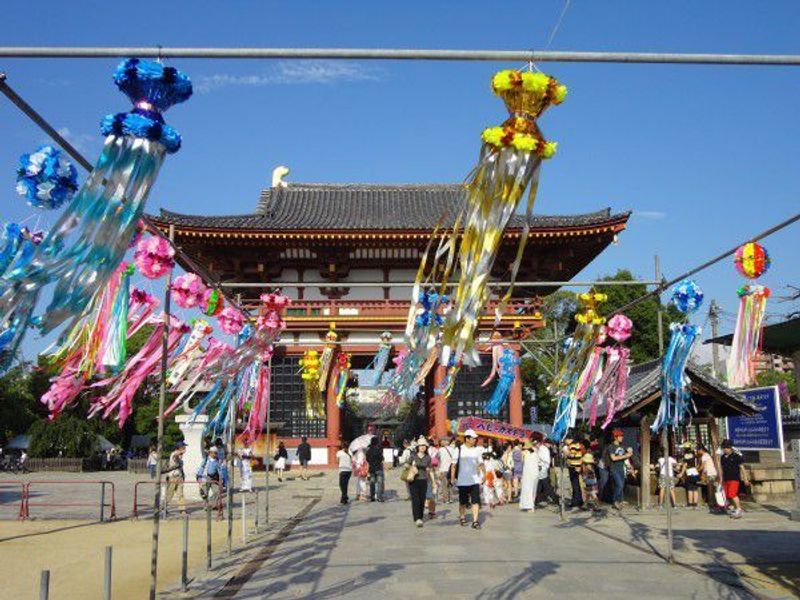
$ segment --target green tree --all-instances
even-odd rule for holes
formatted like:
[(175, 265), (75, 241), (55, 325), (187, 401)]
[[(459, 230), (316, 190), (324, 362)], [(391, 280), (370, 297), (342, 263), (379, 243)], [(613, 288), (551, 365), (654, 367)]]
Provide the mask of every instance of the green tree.
[(41, 419), (32, 424), (28, 432), (31, 437), (29, 448), (30, 456), (46, 458), (58, 456), (88, 458), (98, 451), (97, 434), (91, 424), (81, 417), (70, 415), (63, 415), (53, 421)]
[[(660, 303), (657, 297), (651, 297), (624, 311), (626, 315), (630, 318), (633, 324), (632, 336), (626, 343), (631, 350), (631, 360), (636, 364), (654, 359), (659, 357), (658, 330), (658, 311)], [(630, 285), (598, 286), (597, 291), (604, 293), (608, 296), (607, 300), (600, 308), (601, 313), (608, 315), (632, 301), (646, 294), (647, 290), (644, 284)], [(677, 321), (682, 321), (684, 317), (672, 304), (662, 306), (663, 312), (664, 342), (665, 348), (669, 341), (669, 323)], [(600, 280), (609, 281), (636, 281), (631, 272), (625, 269), (620, 269), (612, 276), (605, 276)]]
[(26, 432), (31, 425), (45, 414), (44, 408), (38, 401), (38, 397), (33, 394), (31, 388), (31, 381), (34, 375), (30, 363), (21, 363), (8, 371), (0, 380), (0, 444), (5, 445), (9, 440), (18, 435)]
[[(532, 332), (522, 343), (526, 352), (521, 359), (520, 370), (528, 403), (534, 395), (540, 422), (547, 422), (554, 416), (555, 402), (547, 388), (563, 358), (566, 347), (564, 342), (574, 331), (576, 323), (574, 317), (580, 307), (575, 293), (561, 290), (544, 298), (542, 310), (547, 322), (547, 327)], [(635, 364), (654, 359), (659, 356), (658, 337), (658, 317), (659, 299), (649, 298), (624, 312), (633, 322), (632, 337), (625, 343), (631, 350), (631, 360)], [(601, 314), (609, 315), (633, 300), (646, 294), (647, 290), (644, 284), (628, 285), (598, 285), (596, 289), (609, 297), (599, 308)], [(682, 320), (683, 316), (671, 305), (663, 307), (665, 346), (669, 340), (669, 322)], [(630, 271), (621, 269), (615, 274), (600, 278), (606, 281), (636, 281)]]

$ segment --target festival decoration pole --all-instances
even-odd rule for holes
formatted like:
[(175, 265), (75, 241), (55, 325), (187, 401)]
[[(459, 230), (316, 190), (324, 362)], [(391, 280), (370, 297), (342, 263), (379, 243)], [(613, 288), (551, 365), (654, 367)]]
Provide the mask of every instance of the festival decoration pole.
[[(234, 472), (234, 461), (236, 422), (236, 411), (238, 403), (232, 400), (229, 404), (228, 424), (227, 457), (228, 482), (226, 493), (227, 515), (227, 551), (229, 557), (232, 553), (233, 517), (233, 494)], [(237, 304), (241, 305), (241, 294), (237, 294)], [(236, 345), (239, 346), (239, 337), (237, 334), (236, 339)]]
[[(270, 437), (271, 407), (271, 393), (270, 395), (270, 401), (267, 406), (266, 421), (265, 428), (266, 426), (265, 453), (264, 459), (265, 471), (265, 526), (269, 525), (269, 476), (271, 460), (271, 450), (269, 445)], [(269, 381), (270, 389), (272, 382), (272, 354), (268, 359), (268, 366), (270, 377)]]
[[(671, 469), (669, 465), (669, 427), (667, 424), (662, 434), (662, 444), (666, 469), (666, 486), (665, 495), (667, 502), (666, 514), (667, 520), (667, 562), (674, 563), (673, 548), (672, 507), (671, 501), (672, 485), (673, 484)], [(657, 313), (658, 340), (659, 346), (659, 357), (662, 358), (664, 354), (663, 312), (660, 292), (656, 297), (658, 306)], [(655, 263), (655, 280), (661, 280), (660, 258), (657, 254), (654, 259)]]
[[(561, 521), (565, 521), (565, 502), (564, 498), (565, 490), (565, 464), (563, 452), (560, 442), (558, 442), (559, 470), (560, 468), (559, 485), (559, 517)], [(558, 326), (555, 318), (553, 322), (554, 338), (554, 358), (553, 373), (559, 372), (559, 345)]]
[[(171, 315), (170, 310), (172, 274), (171, 269), (167, 274), (165, 285), (164, 316), (165, 322), (162, 341), (161, 374), (161, 379), (159, 397), (157, 437), (156, 451), (157, 455), (154, 502), (153, 530), (152, 539), (150, 600), (156, 600), (157, 590), (158, 549), (159, 537), (162, 476), (162, 461), (164, 430), (164, 417), (166, 394), (168, 362), (168, 345)], [(169, 233), (169, 242), (174, 243), (174, 226), (170, 224)]]

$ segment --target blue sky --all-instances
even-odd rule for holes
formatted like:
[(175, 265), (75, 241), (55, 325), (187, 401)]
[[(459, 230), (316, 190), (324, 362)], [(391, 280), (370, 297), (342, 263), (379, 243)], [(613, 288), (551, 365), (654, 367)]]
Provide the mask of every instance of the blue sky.
[[(658, 253), (668, 278), (798, 211), (800, 132), (797, 109), (800, 75), (798, 68), (575, 64), (540, 64), (540, 68), (570, 86), (568, 101), (546, 113), (540, 124), (547, 137), (560, 142), (558, 155), (543, 166), (537, 213), (580, 213), (606, 207), (635, 211), (627, 232), (580, 276), (587, 279), (627, 267), (644, 278), (652, 275), (653, 256)], [(501, 102), (490, 94), (488, 82), (495, 69), (517, 66), (497, 63), (406, 62), (314, 62), (177, 60), (169, 62), (191, 76), (198, 91), (190, 101), (171, 110), (166, 119), (184, 135), (184, 149), (167, 160), (147, 207), (206, 214), (250, 213), (273, 168), (281, 163), (291, 168), (290, 182), (453, 182), (462, 180), (476, 160), (481, 129), (505, 119)], [(137, 2), (135, 17), (130, 4), (73, 0), (69, 4), (39, 1), (35, 21), (19, 2), (2, 8), (3, 45), (109, 45), (544, 49), (565, 3), (561, 0), (530, 2), (183, 2)], [(573, 0), (549, 49), (745, 53), (799, 53), (800, 4), (796, 2), (596, 2)], [(0, 60), (9, 82), (94, 161), (100, 151), (99, 120), (104, 114), (129, 108), (109, 78), (118, 60)], [(0, 99), (0, 184), (4, 219), (24, 219), (33, 213), (13, 192), (16, 157), (45, 141), (42, 134), (4, 99)], [(774, 265), (763, 281), (781, 295), (787, 283), (800, 284), (795, 260), (800, 252), (799, 224), (766, 240)], [(696, 278), (706, 292), (732, 314), (736, 309), (735, 289), (743, 282), (728, 260)], [(782, 314), (790, 308), (773, 300), (768, 312)], [(733, 324), (730, 317), (722, 322), (727, 331)]]

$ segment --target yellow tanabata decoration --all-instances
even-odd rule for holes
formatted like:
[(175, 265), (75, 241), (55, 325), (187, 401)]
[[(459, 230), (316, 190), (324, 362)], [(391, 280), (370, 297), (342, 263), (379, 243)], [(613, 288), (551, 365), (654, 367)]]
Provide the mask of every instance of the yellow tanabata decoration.
[(324, 406), (321, 393), (318, 386), (320, 375), (319, 369), (320, 363), (318, 352), (315, 350), (307, 350), (299, 362), (300, 365), (303, 369), (301, 376), (304, 381), (305, 389), (305, 406), (307, 418), (321, 418), (325, 416)]
[[(567, 89), (555, 79), (543, 74), (504, 69), (492, 78), (492, 89), (505, 103), (511, 116), (500, 126), (488, 128), (482, 134), (483, 143), (477, 165), (467, 185), (468, 195), (466, 206), (456, 218), (449, 247), (454, 248), (458, 242), (457, 256), (460, 273), (452, 308), (447, 314), (443, 327), (441, 361), (445, 366), (453, 361), (474, 365), (479, 361), (474, 339), (479, 315), (489, 296), (488, 281), (504, 231), (525, 191), (529, 189), (526, 217), (516, 257), (511, 269), (510, 281), (515, 280), (526, 244), (537, 187), (541, 161), (555, 155), (557, 143), (544, 140), (536, 121), (549, 106), (560, 104), (566, 97)], [(498, 322), (512, 291), (510, 286), (495, 312)], [(450, 274), (449, 266), (443, 271), (445, 281)]]
[(332, 369), (333, 361), (337, 346), (338, 336), (335, 330), (336, 324), (332, 322), (329, 326), (329, 330), (326, 336), (326, 343), (321, 356), (319, 369), (320, 375), (317, 382), (320, 393), (326, 393), (328, 387), (329, 377)]

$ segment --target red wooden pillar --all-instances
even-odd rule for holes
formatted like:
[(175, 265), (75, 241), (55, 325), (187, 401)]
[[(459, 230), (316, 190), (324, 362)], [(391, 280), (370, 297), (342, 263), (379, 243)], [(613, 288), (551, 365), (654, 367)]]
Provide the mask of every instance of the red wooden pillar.
[(340, 412), (336, 399), (336, 384), (339, 372), (337, 366), (332, 364), (326, 395), (326, 423), (328, 454), (328, 465), (332, 465), (336, 464), (336, 452), (338, 451), (341, 439)]
[(446, 368), (441, 365), (437, 365), (434, 370), (433, 379), (434, 392), (431, 394), (431, 398), (429, 406), (429, 414), (433, 414), (432, 425), (429, 430), (429, 435), (438, 440), (447, 435), (447, 402), (445, 398), (436, 394), (435, 390), (443, 385), (446, 375)]
[(522, 391), (522, 387), (521, 374), (518, 366), (516, 369), (516, 375), (511, 387), (509, 395), (509, 421), (511, 425), (518, 427), (523, 425)]

